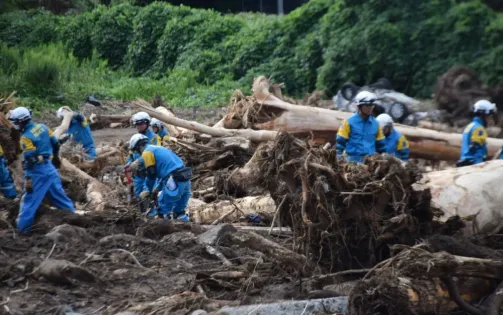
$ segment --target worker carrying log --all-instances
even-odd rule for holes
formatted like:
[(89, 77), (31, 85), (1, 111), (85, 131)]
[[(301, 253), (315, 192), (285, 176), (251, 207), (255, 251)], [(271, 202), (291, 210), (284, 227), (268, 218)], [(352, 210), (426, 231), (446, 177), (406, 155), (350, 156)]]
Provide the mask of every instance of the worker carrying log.
[(155, 118), (152, 118), (151, 123), (152, 129), (156, 135), (157, 134), (161, 139), (161, 143), (164, 145), (170, 142), (170, 135), (169, 133), (164, 126), (164, 124), (159, 120)]
[[(79, 113), (74, 113), (68, 129), (66, 133), (68, 136), (63, 138), (60, 142), (61, 144), (68, 140), (70, 136), (73, 138), (73, 142), (82, 144), (85, 154), (85, 159), (89, 161), (93, 161), (97, 156), (96, 149), (93, 136), (89, 125), (87, 119), (83, 114)], [(63, 120), (65, 112), (73, 112), (70, 108), (66, 106), (60, 107), (57, 112), (57, 117), (61, 120)]]
[(17, 221), (17, 229), (21, 232), (28, 232), (33, 224), (37, 210), (45, 197), (56, 207), (74, 212), (75, 210), (72, 200), (67, 196), (63, 188), (57, 169), (61, 164), (59, 157), (59, 151), (60, 147), (58, 139), (54, 135), (52, 130), (43, 124), (39, 124), (32, 122), (31, 112), (25, 107), (19, 107), (10, 111), (8, 119), (13, 123), (14, 128), (21, 131), (21, 148), (23, 152), (24, 186), (24, 193), (21, 200), (20, 209)]
[(357, 109), (356, 113), (342, 122), (336, 137), (336, 149), (338, 157), (342, 157), (343, 151), (346, 151), (348, 161), (362, 163), (366, 155), (373, 155), (376, 151), (380, 153), (386, 152), (386, 141), (381, 127), (377, 121), (372, 115), (373, 109), (378, 99), (374, 93), (367, 91), (362, 91), (357, 94), (355, 98)]
[[(151, 191), (155, 182), (154, 180), (148, 180), (145, 167), (140, 153), (131, 151), (124, 170), (133, 172), (133, 182), (136, 199), (140, 200), (140, 194), (144, 191)], [(138, 132), (146, 137), (151, 145), (161, 146), (161, 138), (150, 129), (151, 118), (146, 112), (139, 112), (131, 117), (133, 125), (135, 125)], [(142, 213), (146, 211), (147, 206), (143, 201), (139, 206)], [(155, 215), (155, 212), (151, 214)]]
[(2, 147), (0, 144), (0, 189), (4, 197), (10, 199), (14, 199), (17, 197), (17, 193), (15, 187), (10, 171), (7, 166), (7, 160), (4, 156), (4, 152)]
[(464, 129), (462, 138), (460, 159), (455, 166), (459, 167), (482, 163), (488, 159), (487, 146), (486, 141), (488, 136), (486, 128), (488, 124), (488, 119), (491, 117), (495, 118), (496, 112), (497, 112), (496, 105), (486, 100), (478, 100), (473, 106), (473, 121)]
[(396, 130), (393, 126), (393, 121), (392, 117), (385, 113), (380, 115), (376, 118), (381, 127), (385, 137), (386, 147), (386, 152), (395, 156), (403, 161), (407, 161), (409, 158), (410, 149), (409, 148), (409, 144), (405, 136)]
[(191, 193), (191, 182), (192, 172), (191, 168), (185, 166), (182, 160), (173, 152), (167, 148), (159, 146), (149, 145), (149, 140), (145, 135), (139, 134), (134, 134), (129, 143), (129, 149), (136, 153), (140, 154), (145, 164), (147, 176), (150, 180), (155, 180), (155, 185), (151, 191), (142, 192), (141, 196), (142, 200), (151, 197), (158, 206), (160, 215), (166, 219), (176, 219), (186, 221), (190, 221), (185, 212)]

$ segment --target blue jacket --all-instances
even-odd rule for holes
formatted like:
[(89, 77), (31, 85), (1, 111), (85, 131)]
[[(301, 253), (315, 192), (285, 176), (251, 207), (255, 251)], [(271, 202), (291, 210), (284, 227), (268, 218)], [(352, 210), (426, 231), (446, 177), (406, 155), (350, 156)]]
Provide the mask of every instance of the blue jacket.
[(94, 148), (95, 146), (93, 137), (86, 117), (79, 113), (76, 113), (73, 117), (71, 122), (67, 133), (73, 135), (73, 140), (78, 143), (81, 143), (85, 149)]
[(382, 130), (376, 119), (372, 116), (371, 116), (364, 120), (358, 113), (343, 121), (336, 138), (336, 150), (339, 157), (345, 150), (348, 156), (348, 161), (357, 162), (363, 162), (365, 156), (372, 155), (376, 152), (383, 153), (386, 149), (386, 144)]
[(393, 127), (389, 135), (385, 137), (386, 145), (386, 153), (393, 154), (398, 158), (406, 162), (409, 158), (410, 149), (409, 148), (409, 144), (405, 136), (400, 133)]
[[(144, 135), (148, 137), (149, 141), (150, 144), (158, 146), (161, 145), (161, 137), (153, 132), (149, 127), (144, 134)], [(130, 152), (130, 154), (126, 162), (128, 163), (132, 162), (141, 157), (142, 156), (138, 153), (134, 152)], [(143, 159), (140, 163), (139, 168), (143, 166)]]
[(158, 135), (161, 139), (161, 143), (163, 144), (166, 143), (170, 141), (170, 137), (169, 133), (165, 128), (161, 128), (160, 133), (159, 131)]
[(473, 159), (473, 164), (477, 164), (483, 162), (487, 157), (487, 147), (486, 142), (488, 135), (482, 119), (479, 117), (475, 117), (469, 125), (464, 129), (462, 138), (461, 151), (461, 160)]
[(184, 167), (183, 161), (172, 151), (165, 147), (148, 145), (145, 149), (142, 154), (142, 158), (144, 162), (147, 169), (151, 167), (155, 167), (155, 172), (156, 182), (154, 188), (160, 190), (162, 184), (164, 180), (168, 179), (170, 174), (175, 170)]
[[(21, 141), (21, 148), (23, 152), (23, 158), (26, 166), (27, 161), (41, 156), (46, 160), (51, 160), (53, 153), (53, 146), (58, 145), (58, 139), (54, 135), (52, 130), (43, 124), (40, 124), (29, 121), (22, 130)], [(24, 167), (25, 171), (25, 177), (31, 177), (31, 169)]]

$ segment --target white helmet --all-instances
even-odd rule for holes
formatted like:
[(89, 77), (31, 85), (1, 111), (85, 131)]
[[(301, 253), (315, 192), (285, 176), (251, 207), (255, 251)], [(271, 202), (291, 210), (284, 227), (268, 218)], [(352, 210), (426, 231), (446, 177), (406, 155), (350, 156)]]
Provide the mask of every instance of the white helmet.
[(58, 119), (62, 119), (64, 117), (64, 113), (67, 112), (72, 112), (72, 110), (67, 106), (62, 106), (64, 107), (60, 107), (56, 113)]
[(163, 124), (159, 119), (153, 118), (151, 120), (151, 126), (161, 128), (163, 128)]
[(486, 100), (478, 100), (473, 106), (473, 112), (475, 113), (488, 115), (491, 114), (495, 114), (497, 111), (496, 106), (497, 105)]
[(150, 123), (151, 119), (149, 115), (145, 112), (139, 112), (134, 115), (131, 118), (134, 125), (136, 125), (140, 123), (146, 123), (148, 126)]
[(14, 125), (30, 120), (32, 119), (31, 111), (24, 107), (18, 107), (14, 109), (9, 111), (8, 120), (14, 123)]
[(148, 137), (142, 134), (138, 133), (132, 136), (129, 142), (129, 150), (133, 150), (138, 144), (144, 140), (146, 141), (144, 142), (148, 142)]
[(369, 104), (370, 105), (376, 104), (377, 98), (376, 94), (373, 93), (368, 91), (360, 91), (356, 96), (354, 100), (357, 106)]
[(387, 126), (392, 126), (393, 124), (393, 120), (391, 116), (387, 114), (383, 113), (384, 114), (381, 114), (376, 118), (379, 123), (381, 127), (382, 128), (383, 128)]

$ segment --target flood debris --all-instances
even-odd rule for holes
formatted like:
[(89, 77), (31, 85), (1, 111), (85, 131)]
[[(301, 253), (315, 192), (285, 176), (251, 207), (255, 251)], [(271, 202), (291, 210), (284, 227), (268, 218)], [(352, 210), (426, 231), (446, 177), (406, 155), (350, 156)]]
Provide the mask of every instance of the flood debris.
[[(194, 312), (213, 314), (418, 314), (466, 312), (472, 314), (497, 314), (501, 303), (499, 292), (503, 278), (503, 242), (497, 233), (500, 229), (499, 198), (483, 200), (501, 168), (500, 161), (490, 161), (478, 166), (424, 173), (425, 165), (459, 155), (460, 136), (428, 129), (399, 126), (410, 133), (417, 157), (427, 157), (430, 162), (412, 160), (405, 163), (387, 154), (368, 156), (361, 165), (338, 159), (331, 145), (324, 146), (346, 114), (326, 109), (319, 104), (319, 93), (301, 103), (284, 97), (279, 86), (271, 84), (263, 77), (255, 81), (252, 96), (236, 91), (227, 110), (210, 125), (183, 119), (192, 115), (173, 111), (157, 98), (153, 104), (141, 99), (125, 104), (104, 100), (99, 107), (87, 104), (81, 110), (87, 117), (93, 115), (96, 133), (104, 133), (98, 144), (98, 159), (91, 163), (85, 160), (79, 147), (65, 144), (62, 149), (63, 165), (59, 171), (66, 191), (77, 204), (77, 213), (64, 212), (41, 205), (31, 235), (18, 234), (14, 227), (20, 200), (0, 200), (0, 229), (0, 274), (2, 303), (11, 313), (40, 314), (66, 309), (83, 314), (190, 314)], [(128, 154), (125, 141), (135, 130), (110, 128), (129, 128), (129, 117), (139, 108), (164, 121), (171, 134), (167, 147), (176, 152), (193, 171), (191, 199), (187, 211), (192, 219), (190, 223), (163, 220), (141, 214), (134, 196), (127, 202), (128, 186), (123, 167)], [(22, 169), (17, 161), (11, 165), (16, 182), (22, 182)], [(502, 145), (501, 139), (490, 139), (490, 150)], [(0, 141), (18, 141), (0, 132)], [(471, 238), (460, 238), (463, 233)]]

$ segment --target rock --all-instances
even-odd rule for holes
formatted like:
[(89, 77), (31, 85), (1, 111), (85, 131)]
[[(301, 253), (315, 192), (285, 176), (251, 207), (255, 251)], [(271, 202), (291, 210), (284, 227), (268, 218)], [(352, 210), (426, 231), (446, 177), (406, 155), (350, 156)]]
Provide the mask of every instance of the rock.
[(65, 260), (47, 259), (40, 266), (38, 271), (38, 275), (44, 277), (48, 281), (58, 284), (71, 284), (73, 280), (77, 280), (85, 282), (94, 282), (96, 277), (87, 270), (73, 263)]
[(114, 275), (119, 276), (126, 274), (129, 272), (129, 269), (125, 269), (123, 268), (121, 269), (117, 269), (112, 272)]
[(200, 235), (198, 237), (199, 242), (209, 245), (215, 245), (221, 237), (222, 238), (225, 234), (229, 233), (232, 233), (237, 232), (236, 228), (231, 224), (219, 224)]
[(169, 235), (164, 236), (161, 241), (161, 243), (169, 243), (170, 245), (179, 246), (177, 245), (184, 246), (195, 245), (197, 242), (197, 238), (194, 233), (193, 233), (189, 231), (183, 231), (181, 232), (176, 232)]
[(267, 304), (251, 305), (232, 307), (223, 307), (217, 314), (221, 315), (223, 311), (234, 315), (243, 315), (247, 314), (262, 315), (268, 314), (269, 315), (307, 314), (311, 314), (313, 312), (318, 312), (322, 311), (329, 314), (338, 313), (348, 314), (348, 301), (347, 297), (335, 297), (335, 298), (295, 301), (289, 301)]
[(90, 236), (84, 228), (79, 227), (67, 224), (63, 224), (55, 227), (48, 233), (45, 236), (50, 239), (57, 243), (94, 243), (94, 238)]

